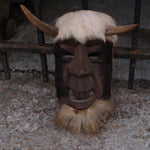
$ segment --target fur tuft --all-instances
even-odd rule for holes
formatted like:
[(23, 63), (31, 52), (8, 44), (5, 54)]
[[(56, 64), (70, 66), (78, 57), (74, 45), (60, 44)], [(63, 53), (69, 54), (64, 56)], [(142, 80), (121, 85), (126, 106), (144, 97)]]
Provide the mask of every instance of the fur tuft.
[(77, 110), (71, 107), (64, 104), (61, 107), (55, 118), (55, 125), (56, 125), (60, 128), (69, 130), (73, 133), (78, 133), (76, 134), (82, 133), (93, 134), (97, 132), (99, 128), (102, 128), (106, 120), (114, 113), (114, 109), (112, 100), (108, 100), (104, 101), (100, 100), (96, 100), (94, 104), (87, 109), (83, 110)]
[(85, 44), (87, 40), (90, 40), (99, 39), (104, 41), (109, 40), (115, 44), (117, 40), (117, 36), (115, 35), (105, 36), (105, 31), (111, 26), (116, 26), (116, 24), (113, 18), (106, 14), (94, 11), (88, 10), (82, 10), (78, 11), (72, 12), (65, 14), (56, 20), (56, 27), (59, 29), (57, 37), (54, 40), (54, 42), (56, 42), (60, 40), (66, 40), (70, 38), (73, 38), (78, 41), (82, 44)]

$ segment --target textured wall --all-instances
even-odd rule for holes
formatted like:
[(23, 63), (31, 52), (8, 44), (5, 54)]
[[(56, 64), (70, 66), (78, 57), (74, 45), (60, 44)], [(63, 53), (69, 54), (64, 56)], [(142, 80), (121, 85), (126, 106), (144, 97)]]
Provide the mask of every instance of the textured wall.
[[(107, 13), (113, 17), (114, 18), (115, 18), (118, 25), (127, 24), (132, 24), (133, 22), (134, 10), (134, 0), (128, 0), (124, 1), (116, 0), (89, 0), (89, 9), (100, 11)], [(77, 10), (81, 9), (81, 0), (71, 0), (73, 1), (65, 0), (45, 0), (42, 4), (42, 10), (43, 20), (49, 23), (54, 24), (56, 18), (65, 13), (73, 10)], [(25, 70), (32, 69), (41, 70), (40, 61), (39, 55), (21, 54), (10, 54), (9, 56), (10, 62), (10, 66), (12, 69), (16, 69)], [(142, 2), (141, 23), (140, 27), (145, 28), (147, 32), (143, 32), (143, 29), (140, 34), (139, 43), (139, 47), (145, 47), (150, 48), (149, 40), (150, 32), (146, 29), (150, 29), (150, 15), (149, 11), (150, 7), (150, 1), (148, 0), (143, 0)], [(33, 42), (37, 43), (36, 30), (26, 19), (20, 26), (17, 30), (17, 34), (9, 41), (20, 42)], [(114, 78), (121, 79), (128, 79), (128, 74), (129, 60), (127, 59), (118, 59), (114, 60)], [(137, 63), (135, 76), (136, 80), (138, 78), (150, 79), (149, 75), (150, 73), (150, 61), (148, 60), (142, 61), (144, 60), (137, 60)], [(131, 45), (131, 33), (126, 33), (128, 34), (121, 35), (116, 46), (130, 47)], [(48, 66), (50, 71), (54, 71), (54, 57), (52, 56), (48, 56)], [(46, 42), (48, 43), (52, 42), (52, 38), (46, 35), (45, 36)]]

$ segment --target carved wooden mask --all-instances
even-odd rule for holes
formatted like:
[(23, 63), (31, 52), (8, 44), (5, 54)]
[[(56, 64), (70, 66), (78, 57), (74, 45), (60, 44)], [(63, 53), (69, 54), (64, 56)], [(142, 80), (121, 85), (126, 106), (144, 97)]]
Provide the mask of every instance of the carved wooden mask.
[[(108, 99), (111, 94), (112, 70), (112, 57), (113, 45), (117, 40), (116, 35), (124, 33), (133, 30), (137, 25), (137, 24), (122, 26), (116, 26), (115, 20), (106, 14), (93, 11), (84, 10), (80, 11), (73, 12), (65, 14), (57, 20), (55, 27), (48, 24), (40, 20), (36, 17), (25, 7), (21, 4), (21, 8), (25, 14), (32, 24), (45, 33), (53, 37), (55, 45), (56, 71), (56, 85), (57, 95), (61, 104), (66, 104), (74, 108), (79, 109), (85, 109), (92, 105), (95, 100), (100, 99)], [(96, 40), (91, 40), (83, 44), (87, 38), (95, 38), (99, 38)], [(67, 40), (63, 40), (63, 39), (73, 37), (81, 42), (80, 43), (73, 39)], [(91, 32), (87, 33), (89, 29)], [(104, 39), (103, 40), (97, 40), (99, 39)], [(80, 33), (82, 30), (82, 34)]]
[(76, 109), (86, 109), (92, 105), (95, 100), (101, 99), (105, 99), (105, 100), (109, 99), (111, 94), (112, 74), (113, 47), (113, 43), (109, 41), (104, 42), (101, 40), (91, 40), (87, 41), (84, 45), (80, 43), (73, 39), (68, 40), (58, 41), (55, 45), (55, 50), (56, 72), (56, 78), (55, 76), (56, 84), (57, 96), (59, 100), (60, 104), (65, 104), (70, 106)]

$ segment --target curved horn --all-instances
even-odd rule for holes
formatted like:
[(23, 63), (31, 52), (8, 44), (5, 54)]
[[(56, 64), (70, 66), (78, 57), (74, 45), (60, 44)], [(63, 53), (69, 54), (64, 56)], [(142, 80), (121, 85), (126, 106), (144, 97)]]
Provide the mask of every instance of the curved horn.
[(58, 29), (57, 28), (45, 23), (33, 15), (24, 5), (20, 5), (21, 8), (24, 13), (31, 23), (36, 27), (45, 33), (54, 37), (56, 37), (58, 33)]
[(132, 24), (134, 25), (129, 25), (121, 26), (111, 27), (107, 29), (105, 34), (108, 35), (115, 35), (124, 33), (132, 30), (138, 26), (138, 24)]

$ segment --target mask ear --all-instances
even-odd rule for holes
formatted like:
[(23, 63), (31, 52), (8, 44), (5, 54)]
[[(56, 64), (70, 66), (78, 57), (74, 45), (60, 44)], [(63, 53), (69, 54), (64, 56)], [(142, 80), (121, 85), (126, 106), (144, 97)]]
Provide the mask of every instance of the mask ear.
[(45, 23), (33, 15), (25, 6), (22, 5), (20, 6), (22, 10), (31, 23), (40, 30), (49, 35), (53, 37), (56, 37), (58, 33), (58, 29), (57, 28)]
[(138, 26), (138, 24), (134, 24), (132, 25), (121, 26), (111, 27), (106, 30), (105, 36), (106, 35), (113, 35), (122, 34), (126, 32), (128, 32), (132, 30)]

